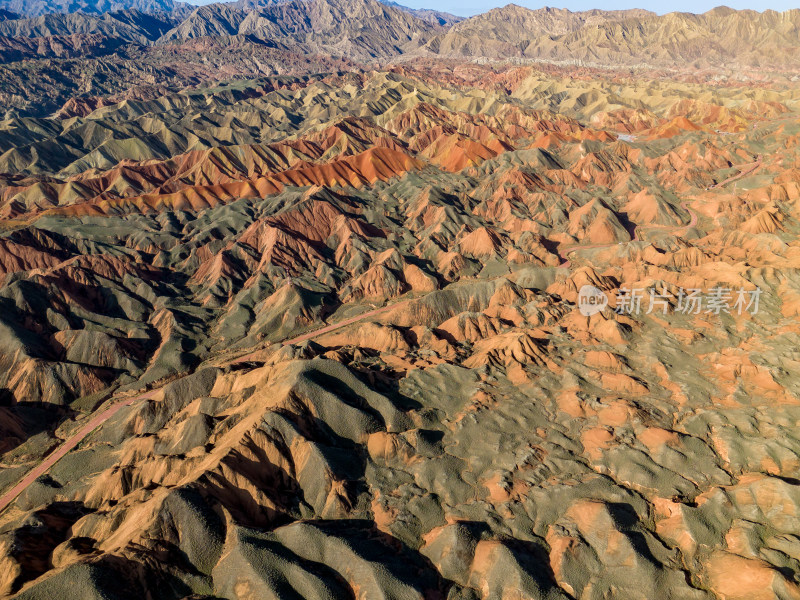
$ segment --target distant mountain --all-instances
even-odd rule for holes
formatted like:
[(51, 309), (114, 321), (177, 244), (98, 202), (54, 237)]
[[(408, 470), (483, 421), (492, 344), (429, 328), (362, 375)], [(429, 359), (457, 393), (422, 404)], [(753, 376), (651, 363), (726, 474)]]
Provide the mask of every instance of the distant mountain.
[[(464, 20), (464, 18), (444, 12), (431, 9), (414, 9), (400, 4), (391, 0), (378, 0), (381, 4), (410, 14), (432, 25), (440, 27), (447, 27)], [(238, 0), (234, 2), (227, 2), (223, 5), (231, 9), (236, 9), (246, 12), (268, 8), (291, 3), (293, 0)], [(301, 0), (304, 4), (309, 0)]]
[(96, 34), (74, 34), (66, 36), (57, 35), (39, 38), (35, 37), (0, 37), (0, 63), (8, 63), (26, 59), (49, 58), (74, 58), (88, 56), (95, 58), (108, 55), (117, 51), (126, 44), (126, 39), (119, 37), (113, 37)]
[(183, 3), (166, 0), (0, 0), (0, 8), (9, 11), (25, 16), (39, 16), (52, 13), (68, 13), (81, 12), (91, 14), (96, 14), (131, 9), (146, 13), (169, 12), (185, 6)]
[(776, 68), (797, 63), (797, 50), (800, 46), (800, 10), (795, 9), (779, 13), (769, 10), (762, 13), (719, 7), (703, 14), (671, 13), (660, 16), (646, 10), (573, 12), (563, 9), (546, 8), (531, 10), (515, 5), (508, 5), (468, 19), (432, 36), (415, 54), (454, 58), (525, 59), (594, 66), (627, 66), (670, 67), (674, 66)]
[(800, 10), (794, 9), (780, 13), (769, 10), (759, 13), (755, 11), (736, 11), (723, 6), (702, 14), (676, 13), (639, 19), (604, 23), (582, 29), (558, 39), (556, 44), (542, 39), (526, 48), (526, 55), (555, 60), (579, 60), (601, 64), (687, 65), (702, 67), (713, 66), (782, 67), (797, 61), (800, 44)]
[[(328, 56), (363, 63), (406, 57), (535, 61), (603, 67), (612, 66), (660, 68), (682, 67), (766, 68), (775, 69), (800, 64), (800, 10), (754, 12), (720, 7), (703, 14), (671, 13), (661, 16), (645, 10), (573, 12), (557, 8), (528, 9), (511, 4), (468, 19), (433, 11), (409, 9), (389, 0), (246, 0), (195, 7), (163, 0), (0, 0), (0, 36), (11, 38), (86, 35), (97, 35), (113, 38), (114, 44), (100, 39), (64, 41), (63, 53), (110, 52), (113, 47), (128, 44), (177, 43), (204, 38), (237, 38), (300, 55)], [(6, 57), (24, 56), (33, 51), (30, 43), (17, 40), (0, 43)], [(32, 18), (15, 19), (14, 11), (75, 10), (82, 6), (81, 13), (39, 15)], [(42, 42), (42, 56), (60, 52), (52, 42)], [(122, 4), (141, 8), (98, 13)]]
[(444, 12), (430, 9), (415, 9), (401, 5), (391, 0), (379, 0), (384, 4), (409, 13), (431, 24), (444, 27), (448, 27), (457, 23), (465, 20), (465, 18)]
[(225, 4), (217, 3), (199, 7), (195, 9), (180, 23), (174, 28), (165, 34), (163, 38), (164, 41), (190, 39), (214, 36), (226, 36), (237, 35), (241, 25), (248, 13), (247, 9), (233, 4)]
[(444, 33), (438, 34), (428, 42), (427, 47), (433, 53), (450, 56), (469, 56), (508, 57), (525, 56), (527, 48), (532, 41), (543, 37), (552, 38), (610, 21), (616, 21), (634, 18), (645, 18), (656, 14), (645, 10), (615, 11), (594, 10), (583, 12), (572, 12), (566, 9), (546, 8), (532, 10), (510, 4), (459, 22)]
[(185, 20), (164, 36), (163, 41), (182, 40), (212, 35), (246, 35), (296, 48), (308, 53), (324, 53), (362, 60), (395, 56), (424, 44), (438, 29), (427, 21), (394, 7), (385, 5), (375, 0), (295, 0), (290, 2), (275, 3), (248, 10), (233, 5), (217, 4), (198, 8)]
[(98, 15), (91, 15), (78, 13), (64, 14), (50, 14), (24, 19), (8, 20), (0, 22), (0, 36), (10, 38), (45, 38), (57, 36), (91, 35), (112, 39), (116, 45), (124, 43), (149, 44), (156, 40), (173, 25), (173, 21), (136, 11), (120, 11)]

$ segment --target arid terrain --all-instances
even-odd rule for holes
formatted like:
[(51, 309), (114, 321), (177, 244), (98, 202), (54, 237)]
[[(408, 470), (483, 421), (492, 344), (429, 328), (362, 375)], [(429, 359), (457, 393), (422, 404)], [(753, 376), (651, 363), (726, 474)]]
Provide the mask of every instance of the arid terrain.
[[(502, 8), (468, 19), (365, 0), (249, 1), (200, 7), (160, 1), (78, 3), (0, 2), (0, 396), (0, 597), (29, 600), (251, 599), (588, 600), (800, 600), (800, 12), (714, 10), (704, 14)], [(603, 302), (587, 311), (587, 288)]]

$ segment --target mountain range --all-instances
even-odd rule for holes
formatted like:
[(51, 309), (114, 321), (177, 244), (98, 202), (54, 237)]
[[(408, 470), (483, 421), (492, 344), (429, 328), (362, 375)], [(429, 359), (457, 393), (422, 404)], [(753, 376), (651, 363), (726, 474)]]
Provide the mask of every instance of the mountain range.
[[(416, 57), (531, 61), (611, 67), (669, 68), (677, 64), (691, 64), (697, 68), (750, 68), (782, 70), (797, 68), (800, 44), (800, 10), (755, 12), (718, 8), (703, 14), (671, 13), (661, 16), (645, 10), (576, 12), (550, 8), (531, 10), (511, 4), (465, 20), (437, 11), (411, 10), (392, 2), (381, 3), (376, 0), (292, 0), (273, 2), (244, 0), (226, 4), (213, 4), (194, 8), (166, 1), (101, 2), (80, 4), (3, 0), (0, 20), (5, 24), (0, 33), (7, 37), (40, 37), (81, 34), (113, 35), (120, 39), (141, 44), (166, 44), (207, 37), (240, 36), (304, 54), (323, 53), (362, 62), (412, 59)], [(145, 25), (136, 12), (157, 14), (158, 20)], [(24, 13), (28, 18), (14, 19), (14, 13)], [(161, 23), (172, 25), (165, 32)]]
[[(551, 8), (530, 10), (512, 4), (466, 19), (375, 0), (241, 0), (195, 7), (183, 4), (131, 3), (121, 10), (107, 10), (112, 4), (88, 4), (76, 13), (71, 5), (4, 2), (8, 9), (0, 8), (0, 99), (9, 113), (42, 115), (58, 111), (71, 97), (112, 95), (136, 88), (136, 96), (194, 85), (210, 76), (253, 78), (285, 74), (315, 73), (320, 66), (337, 64), (346, 70), (371, 68), (377, 65), (400, 65), (429, 60), (561, 66), (622, 71), (683, 73), (690, 78), (718, 77), (727, 80), (747, 81), (764, 77), (800, 78), (800, 11), (738, 11), (720, 7), (704, 14), (672, 13), (660, 16), (646, 10), (574, 12)], [(25, 90), (34, 88), (42, 92), (36, 100)], [(22, 16), (14, 10), (45, 14)]]
[(54, 13), (72, 13), (79, 12), (87, 14), (96, 14), (124, 10), (137, 10), (143, 12), (173, 12), (187, 7), (188, 5), (170, 0), (0, 0), (0, 9), (7, 10), (28, 17)]
[(389, 0), (380, 0), (383, 4), (408, 12), (417, 17), (434, 25), (446, 27), (464, 20), (464, 18), (445, 12), (429, 9), (416, 9), (410, 8)]
[(512, 4), (467, 19), (375, 0), (243, 0), (199, 6), (146, 0), (0, 1), (0, 600), (800, 600), (800, 57), (799, 12), (713, 10), (703, 14), (521, 8)]
[[(57, 59), (36, 78), (3, 81), (0, 91), (48, 100), (42, 80), (66, 69), (79, 87), (53, 115), (8, 117), (0, 122), (0, 597), (6, 599), (206, 600), (395, 598), (399, 600), (652, 600), (793, 600), (798, 598), (798, 517), (800, 268), (800, 90), (780, 80), (745, 86), (664, 76), (423, 59), (372, 70), (251, 42), (241, 35), (140, 46), (131, 58)], [(678, 307), (683, 289), (730, 290), (728, 310), (695, 312)], [(586, 286), (609, 304), (588, 316), (580, 308)], [(758, 311), (734, 308), (736, 292), (763, 294)], [(253, 77), (261, 62), (301, 72)], [(641, 311), (625, 311), (625, 291), (639, 290)], [(170, 86), (146, 79), (167, 64)], [(657, 293), (667, 304), (649, 312), (647, 299)], [(108, 91), (124, 79), (107, 77), (118, 67), (130, 87)], [(289, 33), (309, 45), (308, 28)], [(96, 80), (80, 76), (92, 64)]]
[(405, 11), (381, 3), (375, 0), (293, 0), (247, 10), (223, 4), (213, 4), (198, 8), (177, 26), (162, 37), (160, 42), (192, 39), (212, 35), (244, 35), (298, 49), (307, 54), (323, 52), (359, 60), (396, 57), (417, 47), (435, 32), (435, 26)]

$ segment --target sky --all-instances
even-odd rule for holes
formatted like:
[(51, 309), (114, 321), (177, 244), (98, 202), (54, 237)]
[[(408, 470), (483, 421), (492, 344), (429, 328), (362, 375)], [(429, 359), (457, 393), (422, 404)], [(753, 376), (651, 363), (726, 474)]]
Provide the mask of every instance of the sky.
[[(551, 4), (540, 4), (519, 0), (515, 0), (514, 4), (533, 9), (550, 6), (577, 11), (599, 8), (607, 10), (642, 8), (661, 14), (674, 11), (702, 13), (719, 5), (721, 0), (674, 0), (653, 6), (645, 0), (571, 0), (565, 3)], [(509, 0), (496, 1), (486, 0), (395, 0), (400, 4), (413, 8), (430, 8), (466, 17), (482, 13), (494, 8), (508, 4)], [(760, 11), (770, 9), (781, 11), (800, 7), (798, 0), (726, 0), (725, 5), (735, 9), (752, 9)], [(186, 0), (193, 4), (207, 4), (214, 0)]]

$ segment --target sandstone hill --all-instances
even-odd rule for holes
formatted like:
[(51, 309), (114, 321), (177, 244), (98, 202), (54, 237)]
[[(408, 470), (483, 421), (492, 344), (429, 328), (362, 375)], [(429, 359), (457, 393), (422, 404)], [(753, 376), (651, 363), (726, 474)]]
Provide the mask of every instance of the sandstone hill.
[(796, 13), (717, 10), (701, 15), (506, 7), (468, 19), (369, 0), (241, 0), (201, 7), (148, 3), (11, 4), (0, 16), (0, 596), (16, 600), (412, 599), (417, 600), (800, 600), (800, 353), (800, 95)]
[[(797, 235), (800, 230), (799, 92), (781, 81), (754, 87), (470, 64), (452, 67), (418, 61), (383, 70), (272, 77), (132, 95), (72, 98), (50, 117), (12, 117), (0, 122), (0, 498), (67, 440), (81, 440), (0, 512), (0, 596), (12, 598), (155, 598), (602, 598), (781, 599), (798, 597), (797, 367), (796, 332), (800, 309)], [(761, 291), (759, 310), (685, 311), (678, 304), (680, 288)], [(588, 318), (575, 305), (584, 284), (607, 292), (610, 306)], [(643, 311), (616, 313), (624, 289), (642, 290)], [(669, 295), (665, 309), (646, 310), (650, 292)]]

